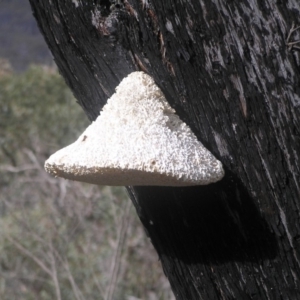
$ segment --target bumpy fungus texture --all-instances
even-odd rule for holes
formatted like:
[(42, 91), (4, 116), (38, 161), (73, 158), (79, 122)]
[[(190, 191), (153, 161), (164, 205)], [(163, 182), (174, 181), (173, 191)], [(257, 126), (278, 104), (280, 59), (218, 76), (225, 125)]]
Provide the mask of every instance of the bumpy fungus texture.
[(225, 175), (222, 165), (197, 139), (188, 126), (179, 119), (152, 78), (143, 72), (133, 72), (120, 83), (115, 93), (107, 102), (96, 121), (91, 124), (78, 139), (77, 141), (53, 154), (45, 163), (45, 170), (53, 175), (69, 179), (101, 185), (144, 185), (177, 186), (204, 185), (218, 181)]

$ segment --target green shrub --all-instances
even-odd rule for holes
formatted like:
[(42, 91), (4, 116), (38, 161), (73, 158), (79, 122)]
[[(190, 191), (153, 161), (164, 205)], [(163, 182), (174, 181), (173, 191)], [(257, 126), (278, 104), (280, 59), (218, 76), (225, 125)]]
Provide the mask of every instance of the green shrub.
[(145, 235), (128, 198), (124, 188), (102, 187), (52, 178), (43, 170), (43, 163), (50, 154), (74, 140), (87, 125), (88, 121), (60, 76), (54, 70), (39, 66), (32, 66), (27, 72), (17, 75), (8, 72), (0, 73), (0, 248), (0, 299), (4, 300), (25, 299), (51, 300), (136, 299), (172, 299), (172, 295), (167, 282), (162, 273), (157, 257)]

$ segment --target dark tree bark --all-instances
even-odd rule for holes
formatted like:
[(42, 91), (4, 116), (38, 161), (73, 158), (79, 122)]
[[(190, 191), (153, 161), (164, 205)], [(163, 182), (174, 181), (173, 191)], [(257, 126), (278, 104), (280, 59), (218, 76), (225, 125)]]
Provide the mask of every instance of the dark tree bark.
[(300, 0), (229, 1), (209, 0), (184, 0), (180, 1), (138, 0), (107, 1), (95, 0), (30, 0), (33, 11), (61, 73), (73, 91), (80, 104), (90, 119), (94, 120), (105, 103), (123, 77), (135, 70), (143, 70), (153, 77), (178, 115), (191, 127), (199, 139), (225, 166), (225, 178), (214, 185), (181, 188), (159, 187), (127, 187), (138, 214), (161, 260), (164, 271), (170, 282), (177, 299), (300, 299), (300, 172), (299, 168), (300, 152), (300, 65), (299, 50), (294, 42), (300, 37), (300, 30), (289, 31), (300, 23)]

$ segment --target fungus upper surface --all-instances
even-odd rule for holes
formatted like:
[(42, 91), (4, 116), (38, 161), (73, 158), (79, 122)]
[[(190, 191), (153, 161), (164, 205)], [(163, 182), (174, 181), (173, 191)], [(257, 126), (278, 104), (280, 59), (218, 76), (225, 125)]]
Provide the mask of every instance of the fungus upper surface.
[(115, 93), (107, 102), (96, 121), (94, 121), (74, 143), (53, 154), (45, 163), (45, 169), (51, 174), (69, 179), (103, 185), (152, 185), (175, 186), (203, 185), (218, 181), (224, 176), (224, 171), (221, 163), (200, 143), (187, 125), (179, 119), (166, 100), (163, 94), (152, 78), (143, 72), (133, 72), (120, 83)]

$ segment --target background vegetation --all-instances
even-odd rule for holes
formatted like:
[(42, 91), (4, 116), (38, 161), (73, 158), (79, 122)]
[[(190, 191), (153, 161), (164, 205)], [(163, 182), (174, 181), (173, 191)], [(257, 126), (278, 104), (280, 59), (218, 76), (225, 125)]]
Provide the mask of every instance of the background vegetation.
[(32, 66), (25, 73), (15, 74), (6, 60), (0, 60), (0, 83), (0, 299), (5, 300), (23, 299), (28, 300), (54, 300), (125, 299), (129, 300), (146, 299), (173, 299), (168, 283), (162, 272), (157, 256), (148, 240), (127, 196), (124, 188), (101, 187), (53, 178), (44, 172), (43, 163), (50, 154), (74, 140), (88, 123), (87, 119), (57, 72), (49, 67)]

